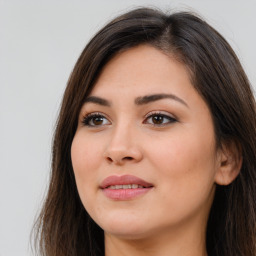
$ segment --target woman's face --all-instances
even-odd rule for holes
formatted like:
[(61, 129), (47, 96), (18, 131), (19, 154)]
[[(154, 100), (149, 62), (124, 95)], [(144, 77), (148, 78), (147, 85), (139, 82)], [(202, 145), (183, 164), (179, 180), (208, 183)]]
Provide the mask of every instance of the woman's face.
[(71, 150), (72, 162), (79, 194), (86, 210), (99, 226), (109, 234), (122, 237), (136, 237), (141, 238), (165, 231), (170, 232), (178, 229), (197, 228), (204, 230), (214, 195), (215, 185), (215, 176), (219, 168), (218, 153), (216, 149), (213, 123), (210, 112), (206, 104), (191, 84), (187, 70), (182, 64), (167, 56), (160, 51), (150, 46), (142, 45), (121, 53), (116, 56), (105, 66), (94, 87), (81, 109), (77, 130), (73, 141)]

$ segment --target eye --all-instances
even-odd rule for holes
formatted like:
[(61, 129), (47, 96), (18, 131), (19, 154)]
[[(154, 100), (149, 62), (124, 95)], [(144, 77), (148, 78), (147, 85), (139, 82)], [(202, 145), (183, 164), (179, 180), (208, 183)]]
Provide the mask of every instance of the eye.
[(169, 115), (161, 113), (150, 113), (146, 116), (146, 120), (142, 123), (147, 123), (156, 126), (162, 126), (177, 122), (177, 119)]
[(110, 123), (110, 121), (103, 115), (99, 113), (91, 113), (87, 115), (83, 118), (82, 122), (85, 126), (94, 127), (106, 125), (109, 125)]

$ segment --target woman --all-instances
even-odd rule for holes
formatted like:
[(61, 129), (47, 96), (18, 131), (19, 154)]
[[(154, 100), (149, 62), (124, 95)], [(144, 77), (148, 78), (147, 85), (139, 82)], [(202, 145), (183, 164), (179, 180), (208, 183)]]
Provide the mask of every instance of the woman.
[(157, 10), (144, 8), (134, 10), (116, 18), (99, 31), (88, 44), (79, 58), (70, 77), (63, 100), (54, 138), (51, 180), (47, 197), (38, 222), (41, 255), (107, 255), (198, 255), (230, 256), (237, 255), (256, 256), (255, 217), (256, 131), (255, 102), (248, 80), (234, 52), (222, 36), (200, 18), (188, 13), (178, 13), (167, 15)]

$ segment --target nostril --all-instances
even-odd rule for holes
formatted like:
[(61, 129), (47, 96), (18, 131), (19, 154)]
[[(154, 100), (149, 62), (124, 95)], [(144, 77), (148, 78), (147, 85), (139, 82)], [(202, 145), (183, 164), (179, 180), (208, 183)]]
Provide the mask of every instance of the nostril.
[(113, 160), (109, 157), (107, 157), (107, 159), (109, 162), (113, 162)]
[[(124, 157), (121, 159), (116, 161), (119, 162), (119, 161), (122, 162), (126, 160), (130, 161), (134, 159), (133, 157)], [(107, 161), (111, 162), (115, 162), (113, 161), (115, 160), (110, 157), (105, 158), (107, 159)]]
[(124, 157), (123, 160), (132, 160), (134, 158), (130, 157)]

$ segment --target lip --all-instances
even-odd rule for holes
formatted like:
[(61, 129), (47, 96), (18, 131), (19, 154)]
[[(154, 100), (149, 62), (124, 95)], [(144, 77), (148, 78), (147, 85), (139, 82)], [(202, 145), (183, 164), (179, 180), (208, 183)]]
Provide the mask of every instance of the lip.
[[(106, 197), (107, 197), (114, 200), (130, 200), (148, 192), (149, 191), (153, 188), (153, 184), (150, 183), (142, 179), (132, 175), (124, 175), (122, 176), (110, 176), (103, 180), (101, 184), (100, 183), (100, 187)], [(110, 186), (121, 185), (128, 185), (131, 184), (136, 184), (144, 187), (142, 189), (141, 187), (130, 189), (111, 189)]]
[(100, 188), (104, 189), (110, 186), (117, 185), (121, 185), (136, 184), (140, 185), (146, 188), (152, 187), (154, 185), (142, 179), (132, 175), (128, 175), (118, 176), (112, 175), (114, 176), (110, 176), (103, 180), (104, 181), (100, 184)]

